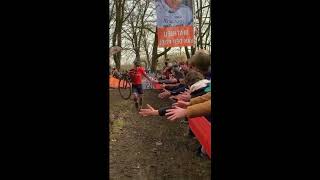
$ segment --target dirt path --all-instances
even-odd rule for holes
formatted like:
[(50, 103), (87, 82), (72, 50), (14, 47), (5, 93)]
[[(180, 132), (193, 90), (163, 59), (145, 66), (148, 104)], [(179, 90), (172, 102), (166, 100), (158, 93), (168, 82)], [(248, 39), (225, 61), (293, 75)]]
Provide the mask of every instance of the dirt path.
[[(122, 100), (117, 90), (110, 90), (110, 145), (110, 161), (109, 165), (110, 169), (110, 179), (114, 180), (119, 179), (135, 179), (142, 180), (165, 179), (179, 179), (183, 180), (192, 179), (210, 179), (211, 173), (211, 161), (203, 159), (195, 155), (195, 151), (198, 145), (197, 141), (184, 136), (187, 131), (187, 125), (179, 122), (170, 122), (163, 117), (141, 117), (137, 112), (131, 100)], [(157, 108), (170, 104), (169, 100), (163, 101), (157, 98), (158, 91), (146, 90), (144, 97), (144, 104), (149, 104)]]

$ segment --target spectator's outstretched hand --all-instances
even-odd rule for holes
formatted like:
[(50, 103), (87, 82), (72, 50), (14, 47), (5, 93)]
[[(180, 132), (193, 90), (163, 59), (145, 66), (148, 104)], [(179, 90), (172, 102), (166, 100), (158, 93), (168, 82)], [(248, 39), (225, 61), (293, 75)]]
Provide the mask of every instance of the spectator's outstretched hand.
[(164, 92), (161, 93), (157, 96), (162, 99), (163, 99), (170, 96), (170, 94), (171, 94), (168, 90), (164, 89)]
[(158, 80), (156, 80), (152, 79), (151, 83), (155, 84), (159, 83)]
[(187, 112), (187, 110), (179, 107), (175, 107), (174, 109), (169, 109), (165, 111), (168, 112), (164, 115), (169, 116), (167, 119), (171, 121), (174, 121), (180, 118), (182, 118), (186, 116)]
[(148, 108), (146, 109), (140, 109), (139, 114), (143, 116), (149, 116), (158, 115), (158, 110), (156, 110), (151, 106), (148, 104), (147, 105)]
[(190, 101), (191, 97), (191, 95), (189, 94), (181, 94), (177, 96), (177, 98), (179, 101), (183, 101), (187, 102)]
[(169, 99), (173, 100), (177, 100), (177, 96), (170, 96)]
[(190, 89), (186, 89), (186, 91), (180, 93), (180, 94), (185, 95), (190, 95), (191, 94), (191, 90)]
[(190, 102), (187, 102), (179, 100), (178, 102), (173, 104), (174, 108), (175, 107), (185, 108), (190, 105)]

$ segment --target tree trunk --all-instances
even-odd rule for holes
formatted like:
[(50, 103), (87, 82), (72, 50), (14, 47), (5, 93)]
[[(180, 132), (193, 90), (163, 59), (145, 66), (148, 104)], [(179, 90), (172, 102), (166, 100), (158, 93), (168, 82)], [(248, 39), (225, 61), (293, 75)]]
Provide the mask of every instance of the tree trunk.
[(135, 51), (136, 56), (136, 60), (140, 60), (140, 52), (139, 48), (136, 48)]
[(157, 61), (158, 57), (157, 59), (158, 44), (158, 40), (157, 31), (156, 29), (155, 37), (153, 45), (152, 54), (151, 70), (151, 72), (155, 73), (156, 71), (158, 61), (157, 63)]
[[(167, 51), (164, 55), (165, 61), (167, 58)], [(164, 48), (164, 51), (166, 51), (166, 48)]]
[[(120, 71), (121, 67), (121, 50), (118, 54), (117, 52), (117, 60), (118, 62), (117, 67)], [(121, 47), (122, 47), (121, 44), (122, 44), (121, 41), (121, 29), (119, 29), (118, 38), (118, 46)]]
[(165, 51), (159, 54), (157, 53), (158, 49), (158, 40), (157, 31), (155, 34), (154, 45), (153, 43), (152, 57), (152, 61), (151, 70), (152, 72), (156, 72), (158, 62), (158, 58), (166, 54), (171, 48), (172, 47), (166, 48), (165, 47)]
[[(116, 13), (115, 22), (116, 20), (115, 30), (113, 36), (112, 42), (113, 46), (117, 45), (121, 47), (121, 1), (117, 1), (114, 3), (116, 3), (115, 7)], [(116, 66), (116, 67), (119, 71), (121, 67), (121, 53), (122, 52), (118, 53), (113, 56)]]
[[(113, 55), (114, 61), (116, 65), (116, 68), (119, 70), (121, 66), (120, 65), (119, 54), (118, 53)], [(116, 44), (117, 42), (117, 32), (115, 31), (113, 35), (112, 41), (112, 45), (114, 46), (118, 45)]]
[[(202, 18), (203, 14), (203, 13), (202, 9), (201, 9), (199, 13), (200, 13), (199, 18), (199, 36), (200, 34), (199, 42), (200, 40), (199, 44), (201, 49), (203, 49), (203, 36), (204, 34), (202, 32), (203, 27), (202, 23), (203, 17)], [(200, 0), (200, 8), (202, 8), (202, 4), (202, 0)]]
[(187, 46), (183, 47), (185, 48), (185, 52), (188, 60), (189, 58), (190, 60), (190, 56), (191, 57)]
[(144, 38), (143, 43), (146, 55), (146, 60), (148, 68), (149, 68), (151, 63), (150, 62), (150, 56), (148, 48), (147, 38), (146, 34), (144, 34)]
[(196, 47), (192, 46), (191, 49), (191, 55), (194, 55), (196, 51)]

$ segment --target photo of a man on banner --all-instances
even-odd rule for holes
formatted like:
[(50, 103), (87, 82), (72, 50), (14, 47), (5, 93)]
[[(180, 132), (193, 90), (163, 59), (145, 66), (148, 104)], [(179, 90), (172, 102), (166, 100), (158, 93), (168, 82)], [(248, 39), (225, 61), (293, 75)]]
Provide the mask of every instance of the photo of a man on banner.
[(157, 0), (156, 2), (157, 16), (157, 26), (160, 27), (164, 27), (177, 26), (184, 25), (184, 26), (188, 25), (192, 25), (193, 21), (192, 11), (192, 7), (189, 7), (188, 4), (183, 3), (183, 0)]
[(173, 47), (192, 46), (194, 43), (193, 20), (193, 15), (192, 0), (156, 0), (157, 27), (158, 41), (159, 39), (158, 47)]

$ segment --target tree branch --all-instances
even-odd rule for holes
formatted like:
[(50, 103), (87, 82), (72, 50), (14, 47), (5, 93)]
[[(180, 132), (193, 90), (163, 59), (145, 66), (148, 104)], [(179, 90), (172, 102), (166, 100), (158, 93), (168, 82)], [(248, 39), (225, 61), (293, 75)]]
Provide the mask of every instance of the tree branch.
[(123, 29), (123, 32), (125, 32), (127, 36), (124, 37), (126, 37), (131, 41), (133, 41), (133, 39), (127, 31)]
[(137, 1), (135, 5), (133, 7), (129, 12), (125, 18), (124, 18), (122, 22), (125, 22), (132, 13), (139, 1)]
[(157, 54), (157, 58), (161, 57), (163, 55), (168, 52), (171, 48), (171, 47), (167, 48), (166, 47), (165, 51), (161, 52), (163, 53)]
[(154, 31), (150, 28), (146, 26), (138, 26), (135, 28), (145, 29), (155, 34), (157, 32)]
[(197, 10), (195, 13), (196, 14), (201, 10), (203, 10), (205, 8), (210, 7), (210, 5), (205, 5), (207, 6), (204, 6)]
[(201, 23), (201, 28), (199, 29), (202, 29), (205, 23), (207, 18), (208, 18), (208, 13), (210, 9), (208, 9), (206, 13), (206, 15), (202, 24)]

